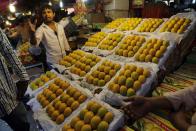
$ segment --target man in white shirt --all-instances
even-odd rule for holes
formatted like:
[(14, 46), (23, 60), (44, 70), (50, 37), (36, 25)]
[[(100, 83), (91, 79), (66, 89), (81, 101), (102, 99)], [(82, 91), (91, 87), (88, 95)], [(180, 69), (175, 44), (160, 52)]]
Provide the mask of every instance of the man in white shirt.
[(193, 115), (191, 120), (187, 120), (186, 114), (185, 112), (193, 110), (196, 106), (196, 84), (191, 87), (181, 90), (176, 92), (168, 93), (166, 95), (158, 97), (149, 97), (151, 98), (145, 97), (131, 97), (127, 99), (124, 100), (127, 102), (131, 102), (130, 104), (124, 107), (123, 108), (125, 112), (131, 119), (136, 120), (144, 116), (148, 113), (152, 111), (160, 109), (164, 109), (171, 110), (173, 113), (170, 114), (172, 123), (173, 124), (181, 131), (196, 131), (196, 113)]
[(45, 5), (44, 7), (43, 5), (42, 11), (41, 9), (43, 19), (44, 21), (40, 27), (36, 30), (35, 31), (35, 27), (29, 20), (29, 24), (31, 31), (31, 44), (36, 46), (40, 46), (39, 45), (41, 41), (46, 49), (47, 62), (50, 69), (51, 68), (51, 64), (55, 64), (59, 63), (59, 60), (62, 59), (66, 52), (64, 51), (69, 51), (70, 49), (70, 47), (67, 40), (64, 32), (64, 28), (68, 23), (68, 21), (62, 20), (58, 23), (57, 24), (54, 20), (55, 14), (51, 6), (49, 5)]

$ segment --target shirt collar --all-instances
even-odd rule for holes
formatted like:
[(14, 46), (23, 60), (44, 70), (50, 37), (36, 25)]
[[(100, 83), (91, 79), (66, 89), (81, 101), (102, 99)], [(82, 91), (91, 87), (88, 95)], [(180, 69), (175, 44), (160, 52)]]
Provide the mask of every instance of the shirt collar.
[[(41, 26), (45, 28), (47, 28), (49, 26), (43, 22)], [(57, 28), (57, 23), (55, 21), (55, 25)]]

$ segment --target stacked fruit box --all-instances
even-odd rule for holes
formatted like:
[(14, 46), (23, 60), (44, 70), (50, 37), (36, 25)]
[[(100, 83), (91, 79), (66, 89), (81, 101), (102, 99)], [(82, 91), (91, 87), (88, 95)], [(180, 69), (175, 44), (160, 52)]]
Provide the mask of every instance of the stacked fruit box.
[(101, 61), (101, 57), (95, 55), (90, 53), (86, 53), (86, 55), (75, 63), (76, 64), (71, 67), (70, 68), (67, 72), (71, 77), (71, 79), (76, 80), (82, 80), (86, 75), (86, 74), (90, 72), (93, 67), (95, 67), (97, 63), (99, 63)]
[(128, 35), (123, 38), (123, 39), (119, 44), (112, 55), (109, 58), (123, 62), (125, 61), (128, 62), (133, 61), (133, 57), (142, 46), (145, 43), (146, 39), (144, 36), (138, 35)]
[(148, 35), (152, 35), (157, 34), (159, 30), (162, 26), (162, 24), (164, 24), (167, 19), (153, 18), (145, 18), (147, 19), (143, 19), (143, 21), (133, 30), (130, 32), (137, 34)]
[(177, 42), (179, 47), (182, 52), (181, 51), (182, 57), (184, 54), (183, 52), (186, 52), (188, 48), (192, 43), (195, 37), (194, 37), (196, 32), (195, 27), (196, 29), (196, 18), (194, 13), (190, 12), (186, 13), (180, 13), (173, 16), (167, 21), (166, 22), (159, 31), (159, 34), (165, 37), (167, 37), (171, 39), (175, 39)]
[(35, 114), (43, 127), (47, 126), (46, 127), (46, 130), (50, 130), (51, 127), (55, 128), (59, 125), (63, 123), (65, 120), (70, 118), (74, 114), (78, 112), (81, 106), (82, 108), (84, 104), (84, 103), (88, 102), (92, 96), (90, 92), (82, 88), (78, 85), (76, 83), (72, 82), (67, 79), (62, 79), (58, 78), (46, 88), (39, 94), (36, 97), (36, 98), (40, 105), (40, 108)]
[(157, 69), (153, 69), (151, 66), (147, 66), (147, 65), (135, 62), (131, 62), (133, 63), (125, 64), (117, 74), (106, 86), (108, 90), (114, 93), (119, 95), (121, 98), (125, 97), (129, 97), (135, 95), (146, 95), (151, 88), (153, 83), (156, 82), (156, 77)]
[(56, 71), (52, 70), (51, 71), (47, 71), (45, 74), (39, 75), (41, 76), (37, 78), (30, 83), (27, 89), (26, 94), (30, 94), (28, 95), (32, 96), (34, 95), (41, 90), (48, 84), (54, 80), (54, 79), (58, 77), (58, 73)]
[(82, 50), (89, 51), (90, 50), (94, 50), (95, 48), (96, 47), (97, 47), (102, 40), (107, 36), (107, 33), (103, 32), (99, 32), (95, 34), (93, 34), (93, 35), (89, 37), (87, 42), (85, 42), (84, 47), (83, 45)]
[(78, 131), (79, 130), (84, 131), (88, 130), (107, 131), (111, 131), (120, 129), (123, 125), (123, 113), (122, 113), (118, 110), (113, 108), (107, 104), (94, 98), (95, 99), (93, 99), (86, 103), (84, 107), (80, 108), (80, 111), (73, 116), (72, 118), (67, 120), (63, 126), (61, 126), (61, 130), (64, 131), (68, 131), (66, 130), (70, 129)]
[(82, 86), (89, 89), (93, 92), (97, 89), (99, 88), (103, 88), (116, 74), (120, 69), (122, 65), (121, 63), (114, 61), (113, 61), (106, 59), (103, 58), (101, 62), (98, 63), (100, 64), (97, 64), (95, 68), (88, 73), (81, 83)]
[(66, 68), (71, 67), (73, 65), (80, 59), (85, 55), (85, 52), (81, 50), (76, 50), (71, 53), (65, 56), (64, 57), (64, 58), (59, 61), (59, 64), (65, 67)]
[(161, 38), (152, 37), (147, 40), (147, 41), (139, 50), (134, 57), (134, 58), (136, 61), (145, 62), (151, 62), (157, 64), (159, 67), (164, 66), (164, 65), (166, 61), (169, 57), (173, 50), (175, 49), (176, 45), (177, 44), (170, 42), (172, 41), (165, 40)]
[(123, 39), (124, 35), (123, 33), (115, 32), (116, 33), (111, 33), (101, 42), (97, 48), (97, 49), (94, 50), (93, 53), (99, 55), (107, 56), (113, 53), (113, 52), (118, 45), (119, 42)]
[(172, 18), (170, 18), (163, 26), (160, 30), (160, 32), (169, 32), (181, 34), (185, 32), (186, 28), (187, 29), (191, 22), (191, 19), (184, 18), (174, 17)]

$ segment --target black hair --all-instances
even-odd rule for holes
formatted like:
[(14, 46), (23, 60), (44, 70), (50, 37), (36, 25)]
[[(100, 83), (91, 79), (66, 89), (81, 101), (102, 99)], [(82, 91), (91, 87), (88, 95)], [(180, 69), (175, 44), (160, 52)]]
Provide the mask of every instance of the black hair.
[(21, 15), (23, 14), (19, 15), (16, 19), (14, 23), (17, 25), (21, 23), (27, 22), (27, 20), (31, 17), (27, 15)]
[(53, 7), (47, 4), (44, 4), (41, 8), (41, 14), (45, 9), (49, 9), (53, 11), (54, 14), (55, 12), (55, 11)]

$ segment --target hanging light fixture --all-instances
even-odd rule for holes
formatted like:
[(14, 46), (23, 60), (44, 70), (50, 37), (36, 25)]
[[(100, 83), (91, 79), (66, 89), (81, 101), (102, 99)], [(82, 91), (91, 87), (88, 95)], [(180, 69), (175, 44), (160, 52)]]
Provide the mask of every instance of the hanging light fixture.
[(15, 13), (16, 12), (16, 8), (15, 8), (14, 4), (9, 4), (9, 8), (10, 12)]
[(6, 23), (6, 25), (10, 26), (11, 24), (7, 19), (5, 23)]
[(63, 8), (63, 4), (62, 0), (60, 0), (59, 6), (61, 7), (59, 8)]
[(50, 0), (48, 4), (48, 5), (52, 6), (52, 2)]

